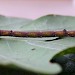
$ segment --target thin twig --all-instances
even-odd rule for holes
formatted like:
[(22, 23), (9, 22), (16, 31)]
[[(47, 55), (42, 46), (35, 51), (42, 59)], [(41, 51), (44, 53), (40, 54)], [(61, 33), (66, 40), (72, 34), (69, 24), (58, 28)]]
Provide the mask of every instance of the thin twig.
[(65, 30), (59, 31), (19, 31), (5, 30), (0, 30), (0, 36), (7, 36), (20, 37), (31, 37), (35, 38), (36, 37), (41, 37), (39, 38), (44, 37), (66, 37), (64, 36), (68, 37), (67, 36), (71, 37), (75, 37), (75, 31), (68, 31), (64, 29)]

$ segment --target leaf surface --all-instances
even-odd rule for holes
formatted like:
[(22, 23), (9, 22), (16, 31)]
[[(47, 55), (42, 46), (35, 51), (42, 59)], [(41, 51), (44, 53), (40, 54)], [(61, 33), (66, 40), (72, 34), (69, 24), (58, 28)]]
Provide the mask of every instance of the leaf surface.
[[(50, 42), (43, 41), (46, 39), (52, 39), (55, 37), (49, 38), (24, 38), (20, 39), (22, 38), (14, 38), (8, 37), (10, 38), (2, 38), (0, 41), (0, 57), (4, 59), (5, 61), (6, 59), (5, 63), (5, 65), (7, 60), (7, 64), (10, 63), (16, 64), (18, 66), (24, 69), (30, 70), (34, 72), (38, 72), (48, 74), (55, 74), (61, 71), (61, 67), (57, 64), (53, 64), (48, 61), (54, 56), (54, 55), (63, 50), (66, 48), (70, 47), (75, 46), (75, 38), (73, 37), (65, 37), (61, 39), (53, 41), (48, 41)], [(36, 30), (40, 31), (51, 30), (65, 30), (63, 29), (70, 30), (75, 30), (75, 17), (67, 16), (52, 15), (49, 15), (42, 17), (31, 22), (30, 20), (29, 23), (26, 21), (23, 20), (25, 19), (19, 19), (21, 20), (15, 19), (17, 20), (13, 19), (12, 22), (10, 18), (9, 17), (10, 22), (10, 24), (8, 23), (9, 21), (5, 21), (9, 18), (5, 17), (7, 18), (3, 17), (5, 18), (2, 17), (0, 20), (2, 20), (2, 21), (0, 25), (0, 29), (7, 29), (26, 31)], [(11, 23), (13, 25), (10, 25)]]

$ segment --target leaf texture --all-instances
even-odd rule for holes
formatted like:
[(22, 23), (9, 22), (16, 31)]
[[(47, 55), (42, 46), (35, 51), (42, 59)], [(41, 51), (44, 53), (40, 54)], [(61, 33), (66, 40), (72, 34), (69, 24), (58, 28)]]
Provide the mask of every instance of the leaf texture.
[[(49, 41), (47, 42), (43, 40), (48, 39), (54, 39), (54, 37), (50, 38), (17, 38), (7, 37), (9, 38), (5, 37), (6, 38), (2, 37), (1, 36), (0, 43), (0, 57), (4, 59), (2, 60), (1, 58), (1, 64), (7, 64), (12, 63), (24, 69), (25, 69), (35, 72), (47, 74), (56, 74), (60, 72), (61, 71), (61, 67), (57, 64), (53, 64), (48, 61), (53, 57), (53, 56), (59, 52), (64, 50), (66, 48), (70, 47), (75, 46), (75, 38), (73, 37), (65, 37), (61, 39), (53, 41)], [(4, 29), (25, 31), (38, 30), (38, 31), (53, 30), (65, 30), (63, 29), (70, 30), (75, 30), (75, 17), (68, 16), (52, 15), (46, 15), (48, 16), (41, 17), (33, 21), (31, 20), (26, 19), (10, 18), (3, 16), (1, 16), (0, 21), (1, 21), (0, 25), (0, 29)]]

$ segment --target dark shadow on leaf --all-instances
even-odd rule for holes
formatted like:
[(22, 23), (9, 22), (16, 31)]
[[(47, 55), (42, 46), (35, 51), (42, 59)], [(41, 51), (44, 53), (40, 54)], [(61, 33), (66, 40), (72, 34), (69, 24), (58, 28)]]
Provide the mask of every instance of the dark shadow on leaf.
[(62, 39), (62, 37), (57, 37), (57, 38), (49, 40), (45, 40), (45, 42), (48, 42), (58, 40)]

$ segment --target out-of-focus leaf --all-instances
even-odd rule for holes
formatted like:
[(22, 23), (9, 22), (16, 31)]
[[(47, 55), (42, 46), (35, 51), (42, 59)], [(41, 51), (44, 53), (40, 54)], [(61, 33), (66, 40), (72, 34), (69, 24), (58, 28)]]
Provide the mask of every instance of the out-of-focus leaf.
[(64, 55), (71, 54), (75, 54), (75, 47), (71, 47), (71, 48), (66, 49), (60, 52), (55, 55), (54, 56), (53, 58), (59, 57)]
[(0, 29), (11, 30), (17, 30), (22, 26), (24, 25), (25, 27), (26, 24), (31, 22), (33, 20), (22, 18), (10, 17), (8, 17), (0, 15)]
[(70, 47), (72, 48), (65, 49), (65, 50), (60, 52), (55, 55), (54, 56), (50, 61), (54, 63), (57, 63), (61, 65), (63, 69), (63, 71), (59, 74), (61, 75), (65, 75), (63, 74), (68, 75), (74, 75), (75, 73), (75, 47)]
[[(13, 63), (14, 64), (24, 69), (30, 70), (30, 71), (42, 73), (49, 74), (55, 74), (59, 72), (60, 72), (61, 69), (59, 65), (57, 64), (53, 64), (48, 61), (56, 54), (66, 48), (70, 47), (75, 46), (75, 38), (73, 37), (65, 37), (61, 39), (53, 41), (48, 41), (50, 42), (43, 41), (46, 39), (52, 39), (55, 37), (49, 38), (27, 38), (29, 39), (25, 38), (25, 39), (14, 38), (8, 37), (10, 38), (2, 38), (0, 41), (0, 57), (6, 60), (6, 62), (2, 61), (4, 62), (3, 64)], [(15, 28), (15, 30), (26, 31), (37, 30), (41, 31), (44, 30), (42, 31), (49, 30), (64, 30), (62, 29), (70, 30), (75, 30), (75, 17), (67, 16), (51, 15), (47, 15), (49, 16), (45, 16), (35, 20), (31, 22), (30, 23), (30, 20), (28, 24), (25, 23), (24, 25), (24, 19), (23, 22), (19, 23), (20, 21), (19, 22), (15, 22), (13, 21), (14, 23), (11, 22), (11, 24), (12, 24), (10, 27), (8, 23), (8, 27), (4, 25), (5, 26), (1, 25), (0, 28), (1, 29), (10, 29), (14, 30)], [(17, 24), (15, 23), (19, 24), (15, 27), (14, 25), (13, 27), (13, 24)], [(21, 26), (19, 26), (20, 23)]]

